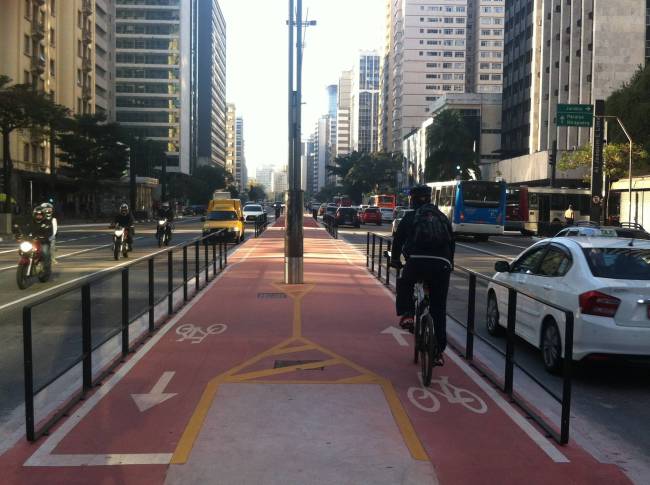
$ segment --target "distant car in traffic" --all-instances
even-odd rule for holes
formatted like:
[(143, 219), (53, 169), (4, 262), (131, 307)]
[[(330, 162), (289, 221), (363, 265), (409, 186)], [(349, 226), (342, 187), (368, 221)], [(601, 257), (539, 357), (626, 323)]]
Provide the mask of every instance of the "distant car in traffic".
[(382, 216), (379, 208), (375, 207), (367, 207), (361, 212), (360, 217), (360, 222), (363, 224), (370, 223), (374, 223), (378, 225), (382, 225)]
[(265, 212), (262, 206), (258, 204), (247, 204), (243, 209), (243, 213), (245, 222), (254, 222), (260, 215), (264, 215)]
[(402, 210), (407, 209), (407, 207), (403, 206), (396, 206), (393, 210), (393, 219), (397, 218), (398, 213)]
[(386, 221), (391, 222), (393, 219), (393, 209), (389, 208), (380, 208), (381, 215), (382, 217), (382, 221)]
[(360, 221), (358, 215), (357, 210), (351, 207), (341, 207), (336, 210), (335, 217), (336, 225), (339, 226), (347, 225), (355, 227), (360, 227)]
[(326, 203), (322, 203), (319, 208), (318, 211), (318, 216), (323, 216), (325, 212), (327, 205)]
[(392, 231), (393, 237), (395, 234), (398, 226), (400, 222), (405, 215), (406, 214), (413, 211), (413, 209), (401, 209), (396, 215), (396, 216), (392, 223)]
[(325, 209), (324, 216), (335, 216), (335, 215), (337, 211), (338, 207), (332, 204), (331, 205), (327, 205)]
[[(572, 311), (574, 315), (574, 335), (573, 358), (579, 360), (591, 355), (603, 356), (616, 355), (650, 356), (650, 241), (632, 240), (614, 237), (559, 237), (541, 241), (524, 251), (513, 263), (498, 261), (495, 265), (496, 274), (493, 279)], [(559, 370), (563, 359), (565, 334), (564, 313), (519, 293), (517, 299), (516, 334), (540, 350), (545, 368), (552, 373)], [(488, 287), (486, 328), (491, 335), (498, 335), (507, 324), (508, 304), (508, 289), (491, 282)]]

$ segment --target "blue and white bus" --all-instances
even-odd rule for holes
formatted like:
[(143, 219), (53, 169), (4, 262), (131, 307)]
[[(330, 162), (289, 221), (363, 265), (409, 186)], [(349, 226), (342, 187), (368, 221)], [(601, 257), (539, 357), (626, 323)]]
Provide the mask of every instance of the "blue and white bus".
[(448, 182), (435, 182), (426, 184), (432, 188), (432, 200), (449, 219), (452, 223), (453, 229), (456, 234), (473, 236), (478, 240), (485, 241), (492, 235), (503, 235), (504, 229), (506, 206), (506, 182), (479, 181), (475, 180), (465, 181), (455, 180)]

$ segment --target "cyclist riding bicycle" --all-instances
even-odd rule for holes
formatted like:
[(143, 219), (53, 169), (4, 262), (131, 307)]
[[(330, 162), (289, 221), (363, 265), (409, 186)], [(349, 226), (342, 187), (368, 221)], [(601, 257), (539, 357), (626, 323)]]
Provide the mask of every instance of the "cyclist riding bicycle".
[(450, 276), (453, 266), (455, 247), (452, 227), (447, 217), (431, 201), (431, 188), (425, 185), (413, 187), (410, 192), (410, 205), (413, 211), (407, 212), (398, 225), (393, 241), (391, 256), (391, 267), (402, 268), (400, 257), (404, 255), (406, 263), (397, 282), (396, 308), (400, 327), (413, 332), (415, 311), (413, 297), (414, 287), (417, 282), (423, 282), (429, 286), (429, 312), (433, 319), (438, 349), (440, 357), (446, 346), (446, 302)]

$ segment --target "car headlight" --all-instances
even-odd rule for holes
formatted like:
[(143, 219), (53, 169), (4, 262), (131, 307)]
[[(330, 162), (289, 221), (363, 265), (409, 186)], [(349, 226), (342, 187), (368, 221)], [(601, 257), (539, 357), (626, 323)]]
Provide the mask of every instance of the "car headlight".
[(30, 242), (26, 241), (25, 241), (21, 243), (19, 247), (22, 252), (28, 252), (32, 250), (33, 248), (32, 244)]

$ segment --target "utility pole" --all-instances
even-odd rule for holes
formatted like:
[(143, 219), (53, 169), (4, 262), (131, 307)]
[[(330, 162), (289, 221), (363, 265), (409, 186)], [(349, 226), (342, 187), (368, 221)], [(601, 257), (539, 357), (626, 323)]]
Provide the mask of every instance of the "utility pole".
[[(284, 283), (289, 284), (302, 284), (304, 271), (303, 197), (301, 182), (301, 129), (303, 36), (303, 26), (316, 25), (316, 21), (303, 22), (302, 13), (302, 0), (295, 0), (297, 4), (294, 16), (294, 1), (289, 0), (289, 47), (288, 92), (289, 96), (288, 111), (288, 182), (289, 188), (286, 201), (287, 208), (285, 222), (286, 231), (285, 236), (285, 274)], [(294, 48), (295, 52), (295, 91), (294, 88)], [(296, 30), (295, 43), (294, 45), (294, 26)]]
[(591, 188), (590, 221), (600, 224), (602, 213), (603, 170), (604, 127), (605, 105), (605, 100), (595, 100), (592, 154)]

